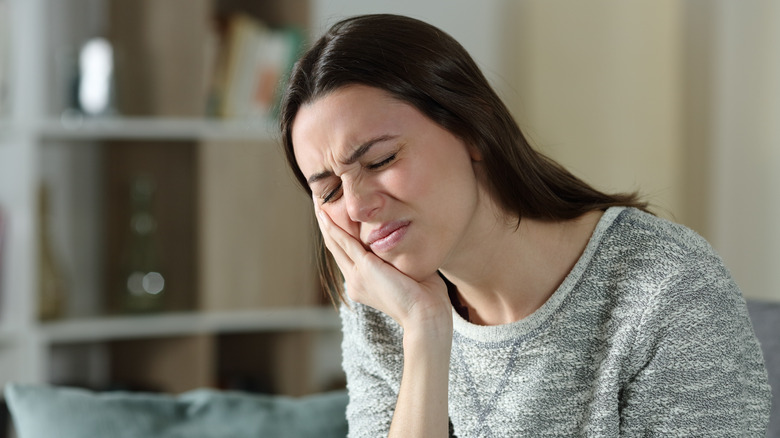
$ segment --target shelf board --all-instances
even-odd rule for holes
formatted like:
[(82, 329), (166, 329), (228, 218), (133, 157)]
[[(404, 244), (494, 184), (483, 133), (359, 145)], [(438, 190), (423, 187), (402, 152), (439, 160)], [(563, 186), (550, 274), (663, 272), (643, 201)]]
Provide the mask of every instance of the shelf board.
[(53, 140), (219, 140), (227, 141), (238, 140), (254, 140), (267, 141), (276, 139), (276, 128), (272, 120), (227, 120), (196, 118), (156, 118), (126, 117), (107, 117), (103, 118), (49, 119), (42, 121), (35, 127), (37, 134), (44, 139)]
[(40, 330), (42, 339), (48, 343), (57, 344), (106, 341), (128, 339), (150, 338), (214, 333), (269, 332), (303, 330), (326, 331), (339, 330), (340, 320), (334, 307), (279, 308), (216, 312), (192, 312), (172, 313), (132, 316), (117, 316), (74, 319), (43, 323)]

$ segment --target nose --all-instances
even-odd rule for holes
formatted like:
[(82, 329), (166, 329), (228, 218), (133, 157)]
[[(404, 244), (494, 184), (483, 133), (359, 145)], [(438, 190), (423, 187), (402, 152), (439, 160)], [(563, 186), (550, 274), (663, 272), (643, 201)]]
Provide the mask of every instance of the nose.
[(348, 215), (353, 222), (366, 222), (371, 220), (380, 209), (383, 201), (380, 193), (366, 181), (358, 181), (349, 179), (343, 181), (342, 189)]

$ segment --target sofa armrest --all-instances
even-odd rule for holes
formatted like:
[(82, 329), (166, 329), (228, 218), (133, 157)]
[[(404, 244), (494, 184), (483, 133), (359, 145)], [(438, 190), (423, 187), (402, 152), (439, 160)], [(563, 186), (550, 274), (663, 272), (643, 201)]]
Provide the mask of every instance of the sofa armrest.
[(780, 437), (780, 302), (773, 302), (754, 300), (747, 300), (748, 309), (755, 332), (761, 346), (768, 374), (769, 382), (772, 389), (772, 396), (773, 400), (767, 437)]

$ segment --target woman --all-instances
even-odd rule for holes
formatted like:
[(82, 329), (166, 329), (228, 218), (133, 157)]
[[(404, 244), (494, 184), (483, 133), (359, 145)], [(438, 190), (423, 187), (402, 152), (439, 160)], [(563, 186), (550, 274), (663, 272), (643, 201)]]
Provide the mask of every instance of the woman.
[(768, 420), (770, 394), (762, 358), (741, 294), (713, 249), (692, 231), (650, 215), (635, 195), (600, 193), (533, 149), (465, 50), (441, 30), (408, 17), (372, 15), (348, 19), (334, 25), (297, 63), (284, 94), (280, 125), (289, 164), (303, 187), (311, 195), (327, 253), (321, 266), (327, 286), (342, 299), (344, 365), (350, 394), (348, 413), (351, 436), (445, 437), (680, 435), (763, 436)]

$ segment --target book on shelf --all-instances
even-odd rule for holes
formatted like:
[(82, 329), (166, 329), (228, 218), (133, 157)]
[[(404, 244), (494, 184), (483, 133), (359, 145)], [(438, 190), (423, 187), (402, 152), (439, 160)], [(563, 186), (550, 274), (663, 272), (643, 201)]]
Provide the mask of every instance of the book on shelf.
[(227, 19), (216, 59), (217, 64), (213, 71), (212, 82), (207, 111), (210, 115), (225, 118), (252, 118), (273, 116), (279, 97), (280, 90), (303, 44), (302, 33), (293, 28), (272, 29), (261, 21), (246, 14), (236, 13)]

